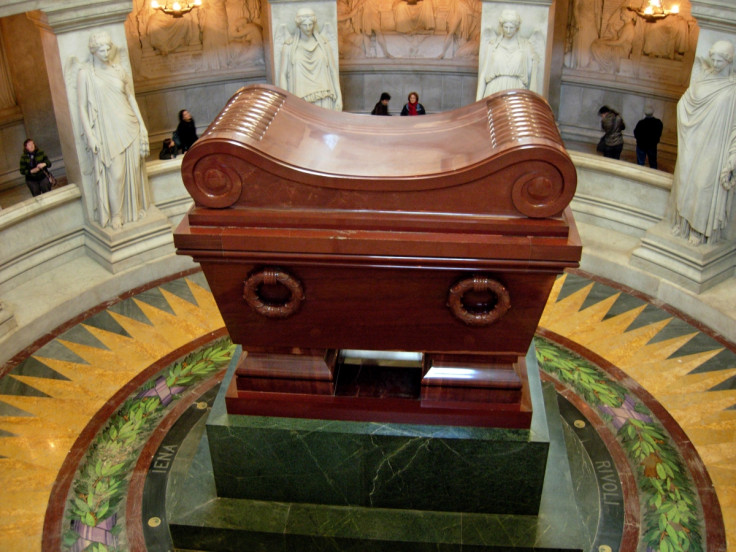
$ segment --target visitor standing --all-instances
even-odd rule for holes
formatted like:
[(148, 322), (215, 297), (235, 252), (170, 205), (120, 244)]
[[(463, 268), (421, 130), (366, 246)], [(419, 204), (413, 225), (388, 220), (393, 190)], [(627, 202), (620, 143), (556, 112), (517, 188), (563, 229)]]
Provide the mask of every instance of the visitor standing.
[(195, 122), (188, 110), (184, 109), (179, 112), (179, 123), (176, 132), (179, 143), (176, 145), (184, 152), (188, 151), (198, 138)]
[(375, 105), (371, 113), (373, 115), (390, 116), (388, 109), (389, 102), (392, 97), (387, 92), (383, 92), (380, 97), (380, 100)]
[(604, 133), (597, 147), (597, 151), (601, 152), (606, 157), (619, 160), (623, 149), (623, 135), (622, 133), (625, 128), (625, 124), (620, 114), (611, 108), (604, 105), (599, 109), (598, 113), (601, 119), (601, 127)]
[(660, 140), (663, 128), (663, 124), (661, 120), (653, 116), (653, 108), (650, 106), (646, 106), (644, 111), (645, 117), (638, 122), (634, 130), (634, 134), (636, 141), (636, 150), (637, 164), (643, 166), (648, 158), (650, 168), (657, 169), (657, 146)]
[(419, 103), (418, 99), (419, 97), (417, 92), (410, 92), (408, 96), (408, 102), (403, 108), (400, 115), (402, 116), (406, 116), (425, 115), (426, 113), (425, 109), (423, 105)]

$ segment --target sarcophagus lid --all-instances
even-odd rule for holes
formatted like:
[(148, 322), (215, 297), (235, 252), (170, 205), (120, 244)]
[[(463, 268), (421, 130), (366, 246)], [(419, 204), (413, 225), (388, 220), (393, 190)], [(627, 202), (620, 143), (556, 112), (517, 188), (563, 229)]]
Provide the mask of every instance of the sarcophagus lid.
[[(579, 263), (581, 248), (568, 206), (576, 189), (576, 170), (564, 148), (548, 104), (539, 95), (523, 90), (503, 92), (454, 111), (418, 117), (374, 117), (330, 111), (311, 105), (278, 88), (258, 84), (238, 91), (182, 161), (182, 177), (195, 203), (175, 233), (177, 250), (201, 263), (233, 339), (246, 347), (302, 347), (525, 354), (556, 274)], [(257, 296), (263, 286), (282, 289), (283, 298)], [(490, 299), (469, 299), (485, 293)]]

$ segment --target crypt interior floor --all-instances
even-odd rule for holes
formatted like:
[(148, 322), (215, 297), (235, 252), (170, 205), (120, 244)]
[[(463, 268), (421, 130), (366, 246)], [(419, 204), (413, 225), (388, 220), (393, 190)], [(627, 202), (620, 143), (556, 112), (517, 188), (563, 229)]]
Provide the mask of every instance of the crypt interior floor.
[[(159, 540), (150, 530), (168, 521), (148, 514), (144, 487), (151, 486), (169, 438), (185, 448), (187, 435), (199, 428), (232, 352), (221, 317), (202, 274), (197, 272), (131, 292), (68, 323), (1, 368), (0, 377), (0, 550), (28, 552), (38, 550), (167, 550), (167, 539)], [(727, 550), (726, 543), (736, 540), (736, 348), (666, 306), (651, 304), (645, 297), (577, 272), (559, 277), (550, 297), (535, 341), (542, 376), (557, 392), (564, 434), (582, 444), (580, 454), (596, 455), (585, 434), (592, 429), (615, 465), (616, 476), (599, 469), (592, 475), (601, 507), (600, 519), (592, 520), (590, 550)], [(618, 492), (622, 497), (617, 520), (604, 519)], [(613, 540), (606, 541), (603, 533), (618, 523)], [(586, 476), (573, 470), (573, 479)], [(679, 549), (663, 542), (679, 542)]]

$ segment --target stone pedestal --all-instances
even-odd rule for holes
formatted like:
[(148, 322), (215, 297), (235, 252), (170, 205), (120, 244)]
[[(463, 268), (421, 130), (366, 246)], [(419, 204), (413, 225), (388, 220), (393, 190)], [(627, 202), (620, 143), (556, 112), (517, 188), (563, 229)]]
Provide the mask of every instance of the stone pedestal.
[(94, 259), (112, 273), (117, 273), (146, 262), (174, 252), (173, 242), (170, 224), (167, 217), (152, 205), (144, 218), (138, 221), (125, 224), (120, 230), (114, 231), (109, 228), (102, 228), (97, 225), (92, 225), (87, 229), (86, 243), (89, 256)]
[(0, 337), (8, 333), (9, 333), (17, 327), (17, 321), (16, 321), (13, 313), (0, 301)]
[[(176, 486), (176, 500), (168, 514), (174, 545), (205, 550), (261, 549), (266, 550), (499, 550), (581, 550), (584, 539), (571, 487), (560, 493), (559, 482), (571, 482), (566, 458), (547, 459), (551, 440), (564, 442), (553, 388), (542, 391), (533, 351), (527, 356), (535, 414), (530, 430), (389, 424), (227, 415), (224, 403), (224, 386), (207, 421), (207, 434), (186, 478)], [(545, 470), (555, 485), (554, 509), (539, 510), (544, 487)]]
[(648, 230), (639, 247), (632, 252), (631, 265), (662, 277), (688, 290), (699, 294), (733, 276), (736, 265), (736, 242), (723, 242), (712, 245), (691, 246), (683, 239), (672, 235), (670, 231), (671, 224), (664, 220)]

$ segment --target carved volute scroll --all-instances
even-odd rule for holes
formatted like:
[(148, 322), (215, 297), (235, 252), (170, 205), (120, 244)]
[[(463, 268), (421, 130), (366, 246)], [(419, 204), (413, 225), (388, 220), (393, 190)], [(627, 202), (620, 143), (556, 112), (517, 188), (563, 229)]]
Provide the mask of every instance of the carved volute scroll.
[[(549, 111), (544, 105), (530, 101), (531, 95), (507, 95), (497, 94), (488, 99), (488, 120), (492, 143), (496, 148), (509, 143), (520, 143), (528, 139), (544, 139), (554, 141), (560, 140), (557, 129), (550, 117)], [(512, 198), (514, 206), (524, 215), (534, 218), (544, 218), (558, 213), (568, 205), (574, 194), (575, 188), (567, 185), (561, 173), (539, 174), (529, 170), (515, 181), (512, 188)]]
[[(225, 133), (238, 139), (261, 140), (285, 99), (284, 95), (271, 90), (258, 88), (245, 91), (232, 98), (208, 129), (207, 133)], [(222, 208), (232, 206), (240, 197), (244, 183), (255, 170), (251, 167), (242, 167), (242, 163), (238, 163), (236, 167), (223, 162), (218, 157), (203, 157), (196, 165), (194, 178), (187, 183), (188, 190), (197, 203), (213, 208)]]

